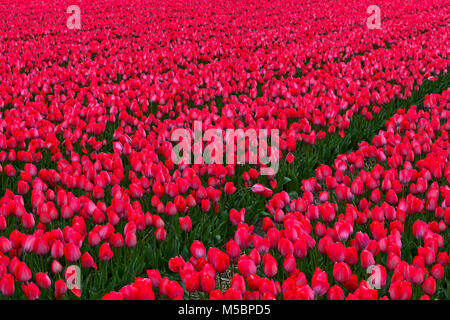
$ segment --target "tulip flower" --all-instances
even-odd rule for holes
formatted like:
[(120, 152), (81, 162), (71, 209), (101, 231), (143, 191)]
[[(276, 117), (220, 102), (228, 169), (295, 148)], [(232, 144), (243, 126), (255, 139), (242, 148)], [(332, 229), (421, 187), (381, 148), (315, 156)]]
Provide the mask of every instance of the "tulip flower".
[(55, 282), (55, 295), (56, 299), (60, 299), (65, 296), (65, 294), (67, 290), (67, 286), (65, 282), (61, 279), (60, 279)]
[(389, 290), (389, 294), (392, 300), (408, 300), (411, 298), (412, 294), (412, 287), (410, 282), (406, 281), (400, 281), (396, 282), (393, 282), (390, 287)]
[(108, 243), (104, 243), (100, 246), (99, 255), (99, 259), (102, 261), (106, 261), (110, 260), (113, 256), (113, 253)]
[(192, 222), (190, 217), (188, 216), (184, 216), (186, 217), (179, 217), (179, 223), (180, 227), (183, 231), (188, 232), (192, 230)]
[(37, 285), (31, 282), (27, 285), (24, 285), (23, 290), (28, 300), (35, 300), (39, 298), (41, 294), (41, 292)]
[(75, 262), (79, 260), (81, 256), (81, 253), (79, 247), (77, 247), (74, 243), (68, 242), (64, 247), (63, 252), (64, 250), (64, 255), (67, 261), (70, 262)]
[(352, 274), (350, 267), (344, 262), (339, 262), (334, 265), (333, 272), (333, 276), (335, 280), (339, 283), (343, 283), (349, 281)]
[(92, 257), (88, 252), (84, 252), (81, 258), (81, 263), (82, 267), (87, 268), (92, 268), (97, 269), (97, 266)]
[(36, 280), (36, 284), (41, 288), (43, 289), (47, 289), (51, 284), (51, 280), (48, 275), (47, 272), (37, 272), (35, 276)]
[(3, 295), (8, 297), (13, 295), (15, 291), (15, 287), (14, 278), (13, 276), (9, 274), (5, 274), (0, 280), (0, 290)]
[(323, 271), (318, 267), (314, 272), (311, 284), (311, 288), (313, 289), (314, 293), (320, 296), (324, 295), (328, 290), (329, 288), (328, 278), (326, 272)]
[(58, 273), (62, 271), (62, 266), (57, 260), (53, 260), (52, 265), (52, 267), (51, 268), (53, 273)]
[(28, 267), (24, 262), (20, 262), (15, 269), (14, 274), (15, 278), (19, 281), (21, 282), (25, 282), (30, 280), (32, 276), (31, 271)]

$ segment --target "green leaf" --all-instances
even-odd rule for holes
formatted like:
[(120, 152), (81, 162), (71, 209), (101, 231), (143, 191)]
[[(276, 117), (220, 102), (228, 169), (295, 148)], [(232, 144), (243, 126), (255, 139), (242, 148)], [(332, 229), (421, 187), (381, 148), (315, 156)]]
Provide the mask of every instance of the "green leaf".
[(291, 181), (293, 180), (286, 176), (283, 177), (282, 185), (289, 183)]

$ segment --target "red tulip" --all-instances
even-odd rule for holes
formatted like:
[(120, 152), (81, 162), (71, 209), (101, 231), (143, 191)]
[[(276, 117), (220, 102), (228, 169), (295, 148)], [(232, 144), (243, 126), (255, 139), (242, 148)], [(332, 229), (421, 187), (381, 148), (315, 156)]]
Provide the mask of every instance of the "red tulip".
[(166, 286), (167, 297), (172, 300), (183, 297), (183, 290), (179, 283), (175, 281), (169, 281)]
[(234, 185), (234, 183), (232, 182), (227, 182), (224, 187), (224, 192), (228, 195), (232, 195), (237, 189)]
[(328, 291), (329, 287), (328, 277), (325, 271), (322, 271), (318, 266), (314, 272), (311, 283), (311, 287), (313, 290), (316, 295), (321, 296), (323, 295)]
[(125, 242), (123, 237), (122, 234), (118, 233), (114, 233), (109, 237), (110, 241), (110, 244), (115, 248), (119, 248), (123, 247), (123, 246)]
[(293, 273), (296, 269), (297, 267), (296, 263), (295, 258), (292, 254), (290, 254), (285, 257), (283, 265), (284, 270), (289, 273)]
[(20, 262), (15, 269), (14, 274), (15, 278), (19, 281), (21, 282), (25, 282), (30, 280), (32, 276), (31, 271), (24, 262)]
[(48, 272), (37, 272), (35, 278), (36, 276), (36, 282), (39, 287), (43, 289), (47, 289), (51, 285), (51, 281), (47, 273)]
[(28, 300), (35, 300), (39, 298), (41, 294), (39, 288), (32, 282), (27, 285), (23, 285), (23, 290)]
[(67, 261), (70, 262), (75, 262), (79, 260), (81, 256), (81, 253), (79, 247), (74, 244), (70, 242), (68, 243), (66, 243), (64, 247), (64, 255)]
[(226, 271), (228, 269), (230, 262), (229, 256), (225, 253), (221, 251), (220, 251), (216, 257), (213, 262), (213, 265), (216, 271), (220, 273), (222, 273)]
[(188, 292), (193, 292), (198, 291), (200, 287), (199, 278), (199, 273), (195, 271), (188, 271), (182, 277), (185, 288)]
[(210, 293), (213, 289), (214, 291), (215, 283), (215, 278), (210, 275), (206, 273), (202, 272), (200, 275), (200, 282), (201, 290), (206, 293)]
[(233, 225), (237, 226), (239, 223), (244, 222), (245, 218), (245, 208), (243, 208), (239, 211), (232, 209), (230, 211), (230, 220)]
[(281, 238), (278, 243), (278, 250), (284, 258), (286, 255), (291, 254), (294, 252), (294, 246), (290, 240), (286, 238)]
[(103, 243), (100, 248), (99, 253), (99, 259), (102, 261), (106, 261), (110, 260), (113, 256), (113, 253), (108, 243)]
[(435, 293), (436, 289), (436, 280), (432, 277), (427, 277), (422, 284), (422, 289), (424, 293), (428, 295), (432, 295)]
[(55, 259), (52, 263), (52, 272), (54, 273), (58, 273), (62, 271), (62, 265), (56, 260)]
[(243, 227), (238, 227), (238, 229), (236, 230), (234, 239), (241, 249), (242, 248), (247, 248), (251, 243), (251, 239), (248, 228)]
[(82, 267), (87, 268), (92, 268), (97, 269), (97, 266), (92, 257), (88, 252), (85, 252), (81, 257), (81, 263)]
[(331, 287), (330, 287), (329, 291), (328, 289), (327, 298), (330, 300), (344, 300), (345, 298), (344, 292), (343, 291), (339, 286), (335, 285)]
[(262, 262), (263, 260), (264, 271), (265, 275), (271, 278), (272, 277), (274, 277), (277, 273), (278, 269), (278, 265), (277, 261), (270, 253), (266, 253), (263, 257)]
[(363, 249), (360, 255), (361, 262), (361, 266), (365, 269), (366, 269), (375, 264), (375, 260), (373, 255), (372, 252), (368, 251), (369, 250)]
[(184, 260), (181, 256), (176, 256), (178, 257), (171, 258), (169, 261), (169, 268), (172, 272), (179, 273), (184, 271), (194, 271), (191, 269), (187, 269), (188, 266)]
[(256, 273), (256, 266), (253, 260), (250, 259), (246, 256), (241, 256), (238, 261), (238, 264), (237, 264), (239, 272), (246, 278), (252, 274)]
[(27, 182), (20, 180), (18, 183), (18, 194), (23, 195), (27, 194), (29, 190), (29, 186)]
[(136, 234), (132, 232), (127, 232), (125, 235), (125, 243), (126, 247), (131, 248), (135, 247), (137, 243), (137, 241)]
[(248, 255), (248, 257), (256, 264), (254, 265), (258, 265), (260, 264), (262, 259), (260, 254), (255, 248), (253, 249), (252, 249)]
[(416, 267), (412, 265), (408, 265), (405, 271), (405, 278), (410, 282), (415, 285), (422, 284), (422, 283), (424, 280), (424, 272), (422, 268)]
[(305, 241), (303, 239), (299, 238), (294, 242), (293, 247), (293, 255), (297, 258), (302, 259), (306, 257), (307, 255), (307, 245)]
[(227, 253), (234, 262), (239, 256), (241, 251), (241, 250), (238, 244), (232, 239), (228, 241), (226, 245), (226, 251)]
[(11, 241), (4, 237), (0, 237), (0, 251), (3, 253), (8, 253), (12, 248), (12, 246)]
[(35, 253), (38, 255), (45, 255), (50, 251), (50, 247), (49, 242), (42, 238), (37, 238), (39, 239), (36, 239), (34, 247)]
[(410, 282), (406, 281), (398, 281), (391, 283), (389, 290), (389, 292), (391, 299), (396, 300), (407, 300), (411, 299), (412, 293), (412, 287)]
[(438, 281), (443, 279), (444, 275), (444, 267), (442, 265), (438, 264), (437, 264), (433, 266), (431, 270), (431, 274), (434, 279), (438, 280)]
[(147, 273), (148, 277), (151, 281), (153, 287), (158, 288), (159, 288), (161, 280), (161, 276), (159, 272), (160, 271), (154, 270), (147, 270)]
[(179, 223), (180, 227), (183, 231), (188, 232), (192, 230), (192, 222), (190, 217), (188, 216), (184, 216), (186, 217), (179, 217)]
[(211, 206), (211, 204), (209, 200), (202, 200), (201, 203), (201, 208), (203, 212), (208, 212), (210, 210)]
[(61, 279), (60, 279), (55, 282), (55, 295), (56, 299), (61, 299), (65, 294), (67, 290), (67, 286), (65, 282)]
[(350, 267), (344, 262), (337, 262), (339, 263), (335, 263), (333, 270), (333, 276), (335, 280), (339, 283), (343, 283), (349, 281), (352, 274)]
[(1, 291), (3, 295), (8, 297), (13, 295), (15, 291), (14, 278), (13, 276), (9, 274), (5, 274), (0, 280), (0, 291)]
[(157, 219), (155, 219), (155, 216), (153, 216), (154, 220), (154, 225), (157, 229), (155, 232), (155, 236), (158, 241), (164, 241), (166, 236), (166, 232), (164, 228), (164, 224), (158, 215), (157, 217), (156, 215)]
[(338, 243), (340, 242), (336, 243), (330, 243), (330, 244), (326, 246), (326, 252), (329, 258), (334, 262), (339, 262), (344, 260), (345, 258), (345, 248), (342, 243)]
[(54, 241), (51, 248), (51, 252), (52, 258), (57, 259), (61, 258), (64, 254), (64, 247), (63, 243), (59, 240), (55, 240), (57, 241)]

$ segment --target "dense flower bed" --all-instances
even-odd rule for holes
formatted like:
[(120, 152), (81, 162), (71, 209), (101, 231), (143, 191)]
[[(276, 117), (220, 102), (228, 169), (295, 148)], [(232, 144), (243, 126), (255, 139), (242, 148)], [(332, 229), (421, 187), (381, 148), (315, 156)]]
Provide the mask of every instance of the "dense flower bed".
[[(448, 200), (448, 90), (439, 95), (426, 95), (448, 87), (449, 48), (448, 39), (449, 1), (420, 1), (403, 4), (390, 0), (380, 1), (382, 30), (368, 30), (366, 25), (368, 1), (321, 2), (275, 1), (122, 1), (81, 3), (81, 30), (68, 30), (66, 24), (68, 3), (41, 1), (12, 1), (2, 13), (0, 59), (0, 293), (7, 298), (124, 298), (145, 299), (158, 297), (179, 298), (316, 298), (423, 297), (447, 297), (447, 282), (441, 281), (447, 261), (445, 233)], [(203, 133), (212, 128), (222, 133), (230, 129), (279, 131), (279, 149), (280, 169), (272, 174), (261, 175), (265, 163), (227, 164), (174, 164), (172, 133), (181, 128), (193, 134), (197, 122)], [(367, 268), (384, 284), (378, 292), (367, 285)], [(66, 286), (73, 275), (72, 265), (80, 266), (81, 287)], [(235, 142), (249, 158), (252, 150), (248, 140)], [(199, 142), (205, 150), (212, 142)], [(378, 133), (387, 119), (385, 131)]]
[[(180, 283), (161, 276), (157, 270), (147, 270), (148, 278), (137, 278), (135, 282), (105, 296), (109, 299), (139, 299), (143, 293), (153, 295), (152, 287), (163, 297), (173, 299), (182, 298), (185, 291), (207, 293), (210, 299), (274, 299), (278, 296), (288, 299), (313, 299), (323, 297), (334, 300), (343, 299), (428, 299), (439, 296), (447, 297), (449, 286), (443, 278), (449, 260), (449, 247), (446, 230), (450, 219), (450, 145), (449, 140), (450, 120), (450, 87), (440, 95), (427, 96), (424, 103), (426, 110), (417, 110), (417, 106), (399, 110), (386, 124), (386, 130), (378, 133), (370, 143), (362, 142), (358, 150), (348, 154), (339, 155), (332, 166), (322, 165), (317, 168), (315, 176), (302, 181), (301, 196), (291, 197), (284, 191), (273, 195), (267, 203), (268, 216), (263, 219), (262, 228), (259, 232), (244, 222), (245, 210), (230, 210), (230, 221), (237, 226), (233, 239), (229, 240), (223, 250), (213, 247), (207, 249), (200, 241), (194, 241), (190, 247), (191, 257), (186, 261), (180, 256), (169, 260), (169, 268), (181, 277)], [(216, 288), (215, 278), (228, 271), (232, 272), (227, 288)]]

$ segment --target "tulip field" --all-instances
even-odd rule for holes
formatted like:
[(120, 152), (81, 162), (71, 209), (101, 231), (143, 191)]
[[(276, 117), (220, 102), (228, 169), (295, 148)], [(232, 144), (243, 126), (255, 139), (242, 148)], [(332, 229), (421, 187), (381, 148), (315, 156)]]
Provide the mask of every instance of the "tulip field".
[[(0, 5), (0, 299), (56, 300), (411, 300), (450, 300), (450, 0), (319, 0), (173, 0), (133, 0), (91, 1), (11, 0)], [(177, 147), (189, 152), (180, 160)]]

